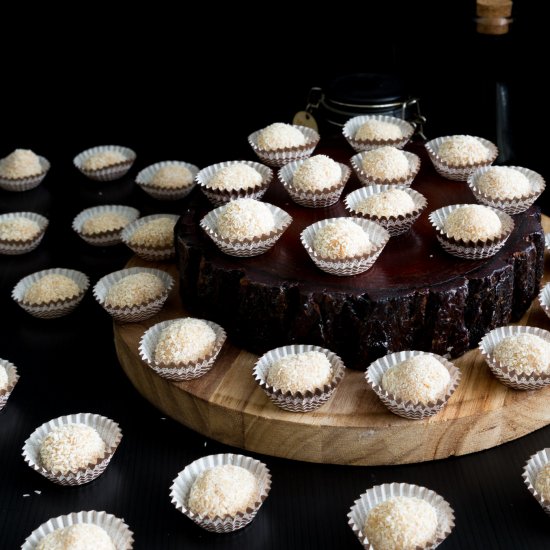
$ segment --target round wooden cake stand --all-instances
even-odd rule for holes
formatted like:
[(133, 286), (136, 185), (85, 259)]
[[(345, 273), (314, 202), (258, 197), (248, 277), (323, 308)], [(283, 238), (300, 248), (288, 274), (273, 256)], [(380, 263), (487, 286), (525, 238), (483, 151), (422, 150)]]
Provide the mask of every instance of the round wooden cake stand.
[[(176, 288), (172, 292), (164, 308), (159, 314), (144, 322), (122, 325), (114, 324), (115, 343), (120, 362), (128, 377), (141, 394), (164, 413), (188, 427), (218, 441), (243, 449), (290, 459), (324, 463), (356, 465), (387, 465), (420, 462), (484, 450), (518, 438), (550, 423), (550, 387), (535, 391), (518, 391), (507, 388), (492, 376), (479, 351), (474, 349), (454, 361), (463, 373), (460, 385), (443, 410), (432, 418), (420, 421), (408, 420), (390, 413), (367, 385), (362, 372), (349, 370), (329, 402), (313, 413), (299, 414), (284, 411), (276, 407), (256, 384), (251, 375), (257, 356), (226, 342), (212, 370), (198, 380), (176, 383), (163, 379), (141, 361), (138, 351), (139, 340), (146, 329), (159, 321), (185, 316)], [(535, 326), (550, 330), (550, 322), (536, 300), (518, 324)], [(550, 280), (550, 255), (546, 251), (544, 284)], [(178, 279), (175, 266), (167, 264), (153, 265), (169, 271)], [(149, 262), (133, 259), (128, 266), (152, 266)], [(550, 231), (550, 219), (542, 218), (545, 232)]]

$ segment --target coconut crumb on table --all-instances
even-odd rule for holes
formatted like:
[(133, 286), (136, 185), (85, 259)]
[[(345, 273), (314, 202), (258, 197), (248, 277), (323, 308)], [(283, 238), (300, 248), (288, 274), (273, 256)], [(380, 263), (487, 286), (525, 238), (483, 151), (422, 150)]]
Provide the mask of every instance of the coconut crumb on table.
[(410, 171), (409, 162), (404, 152), (394, 147), (387, 146), (363, 152), (362, 163), (362, 168), (365, 173), (373, 178), (383, 180), (393, 180), (405, 178), (409, 175)]
[(395, 365), (388, 369), (382, 377), (381, 386), (384, 390), (405, 402), (410, 401), (415, 404), (433, 402), (443, 397), (451, 381), (449, 371), (441, 362), (431, 355), (422, 354), (414, 356)]
[(358, 140), (371, 141), (402, 139), (403, 135), (401, 128), (396, 124), (390, 122), (374, 119), (372, 120), (368, 120), (359, 127), (356, 132), (354, 137)]
[(24, 295), (23, 300), (25, 303), (36, 304), (47, 303), (72, 298), (76, 296), (80, 293), (80, 288), (74, 280), (67, 276), (59, 274), (47, 274), (42, 277), (29, 286)]
[(177, 221), (172, 218), (166, 217), (160, 217), (145, 223), (136, 228), (130, 237), (129, 243), (134, 246), (157, 247), (167, 248), (174, 246), (174, 227)]
[(15, 151), (0, 160), (0, 175), (4, 177), (14, 179), (33, 176), (43, 173), (43, 169), (40, 163), (40, 159), (33, 151), (25, 149), (16, 149)]
[(129, 159), (124, 154), (115, 150), (106, 150), (91, 155), (83, 160), (82, 164), (82, 168), (90, 171), (99, 170), (107, 167), (125, 162)]
[(106, 445), (96, 430), (90, 426), (78, 423), (73, 423), (54, 428), (44, 438), (41, 443), (39, 452), (41, 465), (47, 470), (64, 474), (83, 468), (103, 457), (106, 451)]
[(191, 512), (200, 516), (218, 517), (233, 516), (240, 512), (244, 513), (247, 508), (253, 508), (260, 495), (260, 488), (257, 478), (250, 472), (243, 467), (227, 464), (208, 469), (198, 475), (191, 488), (188, 499), (187, 507)]
[(220, 237), (231, 240), (235, 240), (239, 241), (269, 234), (275, 229), (275, 220), (269, 208), (265, 203), (252, 199), (237, 199), (220, 208), (221, 210), (216, 222), (216, 229)]
[(6, 368), (2, 365), (0, 363), (0, 390), (5, 390), (8, 386), (9, 381), (8, 374)]
[(90, 217), (84, 221), (81, 228), (81, 232), (88, 235), (121, 229), (125, 227), (130, 221), (127, 215), (117, 212), (103, 212)]
[(104, 529), (96, 525), (89, 523), (77, 523), (66, 527), (57, 529), (44, 537), (37, 545), (36, 550), (116, 550), (112, 539)]
[(261, 185), (263, 180), (262, 176), (255, 168), (243, 163), (237, 163), (223, 167), (216, 171), (212, 177), (207, 183), (208, 187), (217, 190), (223, 190), (232, 191), (246, 189), (250, 189)]
[(335, 186), (341, 181), (342, 175), (342, 171), (339, 164), (326, 155), (315, 155), (306, 160), (298, 166), (294, 173), (292, 183), (295, 188), (307, 191), (316, 191), (326, 189)]
[(469, 205), (459, 207), (449, 213), (443, 224), (443, 230), (448, 236), (457, 240), (472, 241), (484, 241), (499, 236), (502, 230), (502, 222), (496, 213), (491, 209), (481, 205)]
[(382, 217), (392, 217), (404, 216), (411, 213), (415, 210), (415, 203), (409, 194), (405, 191), (401, 189), (391, 189), (372, 195), (363, 200), (356, 206), (355, 210), (361, 213), (373, 216)]
[(419, 547), (423, 547), (434, 538), (438, 527), (437, 513), (433, 506), (424, 500), (414, 497), (406, 497), (398, 496), (387, 499), (374, 507), (368, 513), (363, 530), (374, 550), (413, 550)]
[(22, 216), (4, 221), (0, 221), (0, 240), (17, 240), (24, 241), (32, 239), (38, 235), (41, 232), (39, 224), (35, 221)]
[(260, 131), (257, 142), (258, 147), (265, 150), (274, 150), (301, 146), (306, 144), (306, 140), (304, 134), (298, 129), (291, 125), (283, 123), (273, 123)]
[(294, 354), (290, 354), (273, 363), (269, 368), (266, 379), (267, 384), (280, 391), (293, 393), (310, 391), (313, 392), (317, 389), (321, 389), (330, 383), (333, 374), (330, 362), (324, 353), (316, 351)]
[(463, 136), (459, 135), (449, 137), (441, 142), (437, 152), (438, 156), (446, 163), (451, 166), (470, 165), (488, 160), (490, 153), (486, 146), (473, 136)]
[(373, 246), (367, 235), (361, 226), (349, 219), (341, 218), (322, 227), (316, 232), (313, 241), (313, 250), (322, 257), (333, 259), (344, 259), (371, 253)]
[(187, 318), (178, 320), (172, 323), (161, 332), (155, 349), (155, 361), (162, 363), (187, 363), (198, 360), (205, 357), (213, 351), (216, 340), (216, 335), (213, 329), (206, 323), (199, 319)]
[(479, 191), (490, 197), (495, 198), (512, 199), (529, 195), (532, 191), (531, 185), (529, 180), (524, 174), (519, 171), (509, 167), (498, 166), (489, 168), (477, 179), (476, 186)]
[(169, 165), (159, 168), (152, 177), (149, 183), (152, 185), (159, 187), (172, 189), (186, 187), (192, 184), (194, 178), (192, 173), (186, 166), (174, 164), (175, 165)]
[(112, 307), (132, 307), (149, 302), (161, 296), (166, 290), (163, 282), (157, 275), (150, 273), (143, 272), (135, 274), (127, 275), (111, 286), (108, 291), (105, 298), (105, 305)]
[(503, 366), (523, 374), (547, 374), (550, 370), (550, 343), (537, 335), (526, 333), (522, 333), (503, 338), (493, 349), (493, 358)]
[(546, 463), (537, 474), (534, 486), (535, 490), (539, 493), (544, 500), (550, 500), (550, 463)]

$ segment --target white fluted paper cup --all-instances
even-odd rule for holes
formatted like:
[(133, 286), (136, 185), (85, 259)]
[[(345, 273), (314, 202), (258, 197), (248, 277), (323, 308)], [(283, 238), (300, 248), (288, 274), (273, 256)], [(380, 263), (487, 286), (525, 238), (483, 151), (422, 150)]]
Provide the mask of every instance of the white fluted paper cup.
[[(271, 475), (265, 464), (252, 458), (236, 454), (218, 454), (204, 457), (197, 460), (186, 466), (173, 481), (170, 492), (171, 502), (177, 509), (201, 527), (209, 531), (220, 533), (227, 533), (243, 528), (253, 520), (268, 495), (271, 488)], [(196, 479), (203, 471), (226, 464), (230, 464), (244, 468), (256, 476), (260, 490), (254, 507), (238, 513), (234, 516), (228, 515), (221, 517), (217, 516), (213, 517), (197, 515), (187, 508), (187, 504), (191, 488)]]
[[(38, 318), (49, 319), (57, 318), (66, 315), (74, 310), (82, 300), (89, 286), (89, 278), (83, 273), (75, 270), (60, 268), (54, 268), (36, 272), (20, 280), (16, 285), (12, 291), (12, 297), (17, 304), (31, 315)], [(25, 301), (25, 294), (29, 288), (43, 277), (50, 274), (61, 275), (68, 277), (74, 281), (78, 287), (79, 291), (76, 295), (65, 299), (37, 304)]]
[[(198, 167), (189, 163), (181, 161), (163, 161), (151, 165), (140, 171), (136, 177), (136, 183), (148, 194), (154, 198), (160, 200), (177, 200), (185, 198), (194, 188), (196, 185), (195, 179), (199, 171)], [(178, 186), (172, 186), (160, 185), (152, 181), (155, 175), (159, 170), (171, 166), (185, 167), (190, 171), (193, 179), (189, 184)]]
[(195, 379), (204, 375), (213, 367), (217, 357), (222, 348), (226, 338), (225, 330), (220, 325), (208, 320), (201, 320), (205, 323), (214, 331), (216, 338), (212, 351), (206, 355), (196, 360), (185, 363), (180, 362), (174, 363), (168, 363), (160, 362), (155, 360), (155, 351), (161, 334), (161, 332), (180, 319), (174, 319), (158, 323), (149, 328), (143, 335), (140, 340), (139, 351), (141, 359), (153, 370), (160, 376), (167, 379), (175, 381), (183, 381)]
[(538, 297), (539, 302), (543, 310), (550, 319), (550, 283), (547, 283), (541, 290)]
[[(121, 243), (121, 233), (125, 226), (134, 221), (139, 217), (140, 213), (137, 209), (128, 206), (120, 205), (103, 205), (89, 208), (80, 212), (74, 219), (72, 223), (73, 230), (85, 241), (89, 244), (96, 246), (111, 246)], [(93, 233), (89, 233), (83, 232), (82, 228), (86, 221), (96, 216), (105, 213), (113, 213), (122, 215), (128, 220), (125, 225), (114, 229)]]
[(550, 462), (550, 448), (545, 448), (531, 456), (524, 467), (522, 476), (529, 491), (540, 505), (546, 514), (550, 515), (550, 500), (545, 499), (536, 489), (536, 481), (540, 471)]
[(48, 160), (42, 156), (38, 156), (41, 170), (38, 174), (16, 178), (11, 178), (4, 176), (0, 176), (0, 188), (7, 191), (16, 192), (22, 192), (36, 188), (42, 182), (50, 168), (50, 164)]
[[(125, 175), (130, 169), (136, 158), (136, 154), (132, 149), (116, 145), (105, 145), (91, 148), (84, 151), (79, 154), (73, 159), (73, 163), (79, 171), (90, 179), (104, 182), (119, 179)], [(122, 154), (125, 158), (125, 160), (99, 169), (91, 170), (85, 168), (84, 163), (87, 159), (95, 155), (108, 151), (114, 151)]]
[(7, 385), (4, 389), (0, 388), (0, 411), (4, 408), (9, 398), (19, 379), (19, 377), (15, 365), (8, 361), (0, 358), (0, 366), (4, 367), (6, 371), (8, 379)]
[(546, 233), (545, 236), (545, 244), (546, 250), (550, 252), (550, 233)]
[[(43, 424), (34, 431), (25, 442), (23, 449), (23, 457), (26, 463), (34, 470), (54, 483), (66, 486), (82, 485), (95, 479), (104, 472), (113, 456), (122, 438), (122, 433), (118, 424), (109, 418), (90, 413), (78, 413), (55, 418)], [(82, 468), (64, 473), (47, 469), (42, 466), (40, 456), (40, 447), (45, 437), (54, 429), (76, 423), (83, 424), (96, 430), (105, 444), (106, 449), (104, 455), (95, 461)]]
[(120, 236), (123, 243), (131, 249), (135, 254), (144, 259), (150, 261), (161, 261), (168, 260), (174, 257), (175, 253), (175, 248), (173, 240), (169, 244), (149, 245), (132, 242), (133, 235), (137, 229), (154, 220), (161, 218), (167, 218), (173, 220), (175, 226), (180, 216), (173, 214), (152, 214), (154, 215), (145, 216), (130, 223), (123, 229)]
[[(414, 127), (408, 122), (402, 119), (395, 117), (383, 115), (364, 115), (354, 117), (348, 120), (343, 127), (343, 135), (348, 142), (357, 153), (370, 150), (384, 146), (393, 146), (402, 149), (410, 139), (414, 133)], [(390, 123), (400, 128), (402, 137), (395, 139), (363, 140), (356, 139), (355, 136), (359, 128), (364, 124), (371, 120), (375, 120)]]
[(37, 233), (30, 238), (26, 239), (4, 239), (0, 238), (0, 254), (11, 255), (18, 255), (27, 253), (33, 250), (39, 245), (43, 238), (49, 223), (48, 219), (43, 216), (33, 212), (14, 212), (0, 215), (0, 222), (8, 221), (20, 218), (24, 218), (36, 222), (39, 229)]
[(95, 525), (103, 529), (108, 534), (112, 541), (116, 550), (132, 550), (134, 541), (132, 532), (124, 521), (111, 514), (101, 511), (81, 511), (53, 518), (42, 524), (29, 535), (22, 546), (22, 550), (35, 550), (40, 543), (45, 537), (58, 529), (69, 527), (72, 525), (85, 523)]
[(359, 153), (350, 158), (350, 162), (355, 173), (360, 181), (364, 186), (379, 185), (401, 185), (410, 186), (418, 173), (421, 165), (420, 158), (416, 155), (407, 151), (403, 151), (403, 153), (407, 158), (409, 169), (408, 174), (400, 178), (392, 179), (386, 178), (382, 179), (374, 177), (364, 170), (363, 165), (364, 152)]

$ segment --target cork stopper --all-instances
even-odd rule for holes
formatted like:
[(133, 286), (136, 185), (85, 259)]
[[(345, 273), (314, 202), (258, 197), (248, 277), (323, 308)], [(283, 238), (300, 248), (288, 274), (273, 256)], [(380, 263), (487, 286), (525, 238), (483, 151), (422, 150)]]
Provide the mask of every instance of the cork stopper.
[(477, 28), (477, 32), (482, 34), (497, 35), (501, 35), (506, 34), (509, 30), (509, 26), (512, 21), (511, 17), (513, 1), (509, 0), (476, 0)]

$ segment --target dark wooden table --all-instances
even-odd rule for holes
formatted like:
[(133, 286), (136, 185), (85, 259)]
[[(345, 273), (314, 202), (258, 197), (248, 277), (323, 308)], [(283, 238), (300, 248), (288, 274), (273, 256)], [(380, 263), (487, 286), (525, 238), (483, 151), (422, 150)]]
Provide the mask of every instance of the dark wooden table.
[[(354, 500), (371, 485), (394, 481), (421, 484), (442, 494), (456, 511), (456, 529), (443, 545), (444, 549), (541, 549), (550, 547), (550, 521), (525, 487), (521, 476), (523, 465), (530, 455), (550, 444), (550, 426), (496, 449), (468, 456), (415, 465), (384, 467), (347, 467), (301, 463), (261, 456), (273, 473), (273, 490), (254, 522), (244, 530), (227, 536), (203, 532), (170, 504), (169, 487), (174, 477), (186, 464), (205, 454), (239, 451), (206, 439), (169, 419), (146, 402), (123, 375), (114, 351), (111, 319), (95, 302), (90, 290), (75, 313), (61, 319), (45, 321), (30, 317), (10, 299), (11, 289), (20, 278), (39, 269), (62, 267), (80, 269), (89, 275), (92, 285), (104, 274), (121, 268), (131, 255), (122, 245), (105, 249), (88, 246), (71, 229), (72, 218), (85, 207), (109, 203), (128, 204), (138, 207), (144, 215), (157, 212), (179, 212), (183, 203), (156, 202), (135, 186), (131, 177), (111, 184), (98, 184), (82, 178), (71, 165), (71, 155), (60, 148), (58, 156), (51, 155), (52, 170), (40, 188), (21, 194), (0, 192), (0, 212), (27, 210), (46, 214), (51, 223), (43, 243), (32, 253), (17, 257), (0, 256), (0, 356), (17, 364), (21, 379), (0, 416), (0, 549), (17, 549), (34, 529), (51, 517), (82, 510), (104, 510), (125, 519), (135, 534), (135, 548), (164, 550), (188, 548), (260, 549), (336, 549), (361, 547), (348, 527), (346, 514)], [(119, 423), (125, 436), (106, 473), (92, 483), (78, 488), (64, 488), (50, 483), (25, 465), (20, 453), (25, 439), (41, 423), (61, 415), (87, 411), (108, 416)], [(140, 158), (131, 175), (154, 159)]]

